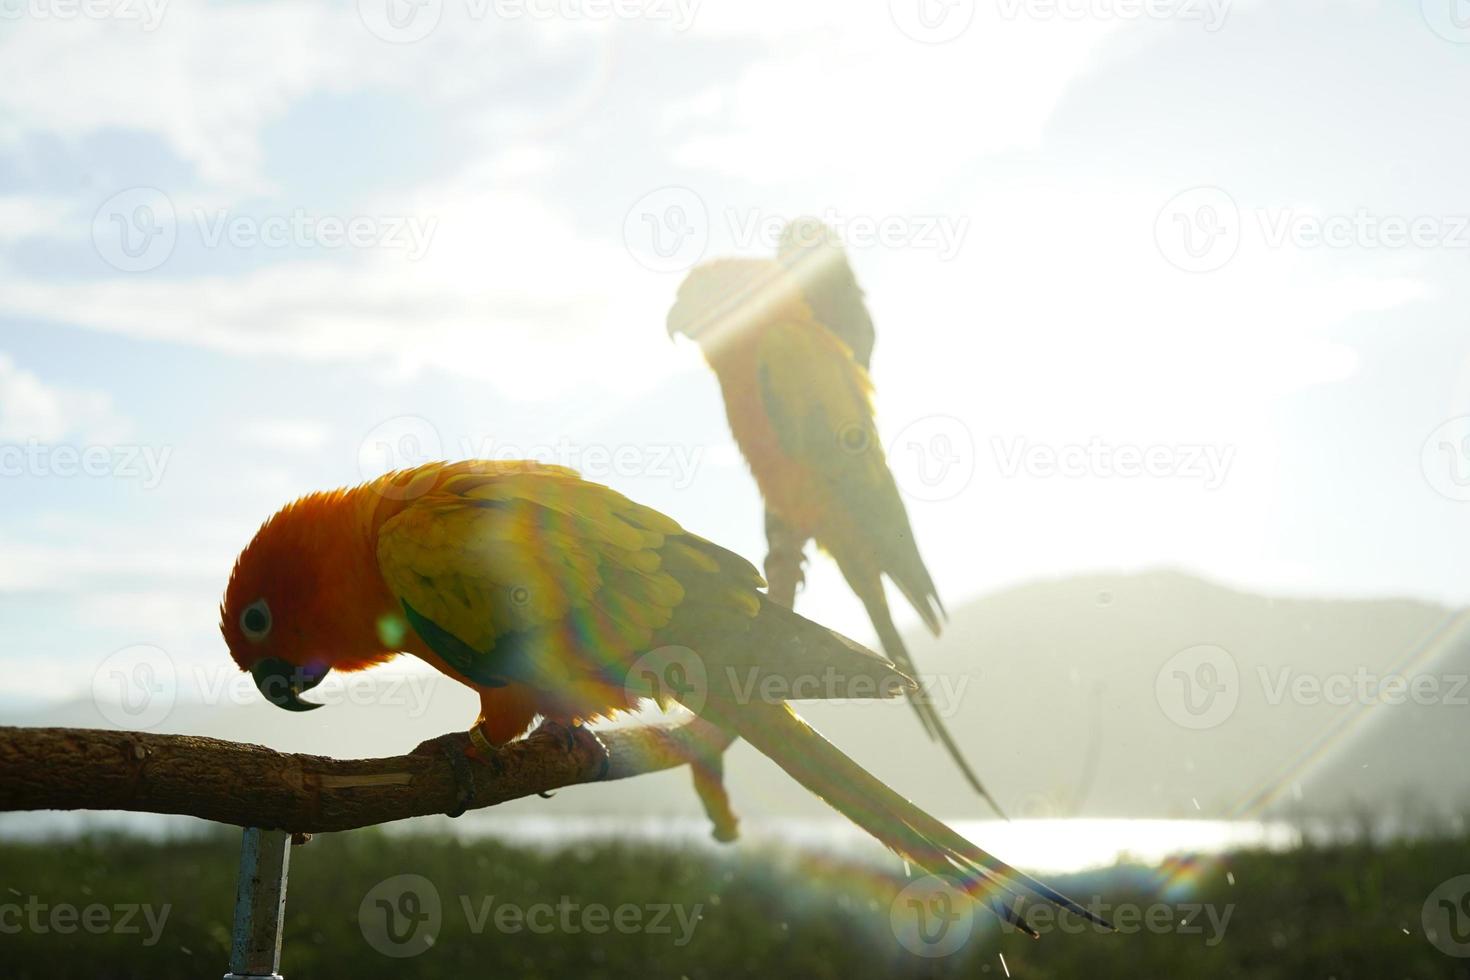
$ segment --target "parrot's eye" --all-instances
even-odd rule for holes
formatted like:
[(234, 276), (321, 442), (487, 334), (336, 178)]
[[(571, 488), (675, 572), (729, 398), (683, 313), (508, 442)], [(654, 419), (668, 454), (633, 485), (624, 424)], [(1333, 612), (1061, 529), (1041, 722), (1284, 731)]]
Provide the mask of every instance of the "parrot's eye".
[(253, 603), (244, 610), (240, 618), (240, 627), (247, 639), (257, 642), (264, 639), (269, 634), (272, 623), (271, 615), (268, 605), (263, 598)]

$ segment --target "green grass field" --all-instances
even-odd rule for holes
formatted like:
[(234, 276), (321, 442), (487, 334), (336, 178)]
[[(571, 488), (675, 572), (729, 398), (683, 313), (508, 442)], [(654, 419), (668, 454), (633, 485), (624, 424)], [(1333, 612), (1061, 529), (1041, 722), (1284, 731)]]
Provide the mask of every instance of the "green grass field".
[[(1345, 845), (1280, 854), (1250, 852), (1162, 869), (1126, 867), (1054, 881), (1078, 900), (1101, 899), (1129, 932), (1104, 936), (1075, 919), (1041, 920), (1042, 940), (1002, 932), (990, 914), (929, 904), (924, 939), (915, 937), (911, 904), (895, 900), (906, 881), (862, 865), (775, 851), (680, 849), (606, 844), (540, 850), (365, 832), (320, 837), (294, 850), (282, 972), (288, 978), (559, 977), (818, 978), (975, 976), (1181, 978), (1331, 978), (1470, 977), (1470, 962), (1435, 948), (1421, 926), (1422, 908), (1438, 884), (1470, 869), (1470, 839), (1381, 846)], [(165, 980), (219, 977), (225, 970), (239, 837), (223, 834), (163, 844), (107, 836), (59, 844), (0, 844), (0, 973), (9, 978), (131, 978)], [(900, 932), (926, 954), (917, 955), (900, 942)]]

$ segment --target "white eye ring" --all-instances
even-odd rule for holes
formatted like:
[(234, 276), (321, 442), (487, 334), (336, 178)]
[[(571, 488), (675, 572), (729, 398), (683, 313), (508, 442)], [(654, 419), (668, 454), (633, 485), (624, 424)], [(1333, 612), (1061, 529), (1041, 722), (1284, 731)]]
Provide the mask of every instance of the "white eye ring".
[(272, 619), (269, 607), (265, 599), (259, 599), (244, 610), (240, 617), (239, 624), (242, 632), (246, 638), (254, 642), (262, 641), (269, 635), (272, 624)]

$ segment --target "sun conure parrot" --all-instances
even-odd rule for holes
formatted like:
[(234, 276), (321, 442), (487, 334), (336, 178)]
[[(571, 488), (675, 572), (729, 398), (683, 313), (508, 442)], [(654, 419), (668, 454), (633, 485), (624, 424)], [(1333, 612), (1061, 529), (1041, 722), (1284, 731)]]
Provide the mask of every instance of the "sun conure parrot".
[[(536, 715), (568, 725), (634, 708), (642, 696), (680, 699), (715, 724), (743, 737), (800, 782), (894, 850), (934, 873), (948, 875), (973, 892), (998, 890), (1053, 902), (1097, 922), (1096, 917), (1054, 890), (993, 858), (871, 776), (802, 721), (782, 700), (751, 697), (806, 676), (841, 678), (835, 697), (866, 689), (881, 697), (913, 684), (885, 659), (765, 598), (757, 571), (739, 556), (685, 531), (672, 519), (561, 467), (526, 462), (431, 463), (343, 490), (313, 494), (290, 504), (266, 521), (235, 563), (221, 608), (223, 634), (234, 659), (273, 704), (296, 712), (319, 706), (300, 697), (333, 670), (358, 671), (407, 651), (480, 693), (478, 731), (491, 742), (502, 743), (525, 731)], [(699, 698), (672, 692), (633, 668), (641, 655), (667, 645), (685, 646), (703, 662), (707, 683)], [(1012, 903), (992, 903), (992, 908), (1025, 929)]]
[[(876, 333), (862, 293), (836, 232), (814, 217), (793, 218), (781, 231), (776, 257), (791, 275), (818, 322), (823, 323), (851, 349), (854, 358), (865, 370), (869, 368)], [(771, 597), (794, 607), (796, 593), (804, 580), (805, 549), (810, 534), (787, 523), (778, 512), (766, 506), (765, 525), (768, 547), (765, 569)]]
[[(850, 348), (815, 314), (813, 302), (789, 267), (776, 260), (721, 259), (694, 268), (685, 279), (666, 321), (670, 336), (686, 335), (698, 342), (721, 387), (730, 429), (756, 480), (768, 512), (768, 534), (774, 519), (831, 555), (867, 611), (884, 651), (908, 677), (919, 674), (893, 621), (884, 589), (884, 576), (892, 580), (936, 636), (945, 612), (916, 546), (905, 507), (887, 463), (874, 418), (871, 379)], [(921, 696), (908, 699), (929, 735), (943, 744), (973, 788), (1001, 812), (964, 757), (934, 707)]]

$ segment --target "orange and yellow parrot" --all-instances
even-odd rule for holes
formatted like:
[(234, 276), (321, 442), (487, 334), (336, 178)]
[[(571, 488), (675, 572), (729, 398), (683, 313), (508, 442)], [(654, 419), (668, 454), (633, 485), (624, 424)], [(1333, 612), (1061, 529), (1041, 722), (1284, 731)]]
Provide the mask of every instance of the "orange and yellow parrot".
[[(757, 571), (739, 556), (685, 531), (673, 520), (561, 467), (525, 462), (430, 463), (349, 489), (313, 494), (288, 505), (265, 523), (235, 563), (221, 608), (223, 634), (234, 659), (273, 704), (297, 712), (320, 706), (301, 697), (333, 670), (356, 671), (410, 652), (481, 695), (477, 735), (499, 744), (525, 731), (536, 716), (568, 725), (634, 708), (643, 697), (682, 701), (709, 721), (744, 738), (800, 782), (895, 851), (968, 889), (1050, 901), (1100, 923), (1090, 911), (992, 857), (870, 775), (802, 721), (783, 700), (751, 693), (793, 689), (803, 676), (842, 679), (830, 696), (890, 696), (913, 684), (885, 659), (765, 598)], [(672, 644), (689, 649), (704, 664), (706, 681), (698, 699), (667, 689), (635, 667), (641, 655)], [(1014, 903), (992, 901), (991, 908), (1026, 930)]]
[[(757, 482), (768, 511), (767, 528), (783, 524), (801, 544), (811, 538), (832, 557), (865, 608), (886, 654), (908, 676), (918, 678), (916, 667), (892, 619), (884, 587), (885, 576), (894, 583), (937, 636), (944, 610), (917, 548), (902, 499), (887, 463), (875, 422), (870, 377), (847, 342), (816, 314), (817, 307), (842, 318), (846, 335), (869, 339), (863, 355), (871, 351), (871, 323), (862, 307), (860, 290), (840, 301), (848, 286), (857, 290), (839, 246), (818, 244), (813, 259), (719, 259), (694, 268), (682, 283), (666, 323), (671, 336), (686, 335), (697, 341), (720, 383), (730, 428)], [(946, 748), (972, 787), (1000, 812), (959, 749), (935, 708), (921, 696), (909, 698), (927, 733)], [(803, 261), (816, 264), (803, 273)]]

